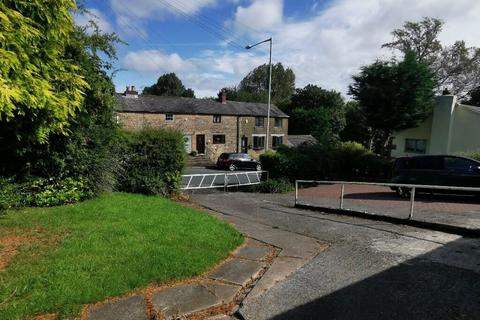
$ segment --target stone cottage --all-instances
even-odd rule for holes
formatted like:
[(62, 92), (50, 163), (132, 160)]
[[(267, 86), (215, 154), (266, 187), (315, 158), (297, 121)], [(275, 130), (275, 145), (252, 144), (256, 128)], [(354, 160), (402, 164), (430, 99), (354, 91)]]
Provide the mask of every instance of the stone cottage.
[[(138, 95), (134, 87), (128, 87), (124, 94), (118, 94), (117, 120), (124, 129), (131, 130), (138, 130), (146, 126), (175, 129), (183, 133), (186, 152), (203, 155), (215, 161), (222, 152), (245, 152), (257, 157), (265, 150), (267, 117), (267, 105), (262, 103), (251, 103), (232, 101), (227, 101), (227, 96), (223, 95), (221, 101), (210, 99), (202, 99), (146, 95)], [(288, 116), (277, 107), (272, 104), (270, 115), (270, 129), (269, 148), (274, 149), (283, 144), (287, 144)]]

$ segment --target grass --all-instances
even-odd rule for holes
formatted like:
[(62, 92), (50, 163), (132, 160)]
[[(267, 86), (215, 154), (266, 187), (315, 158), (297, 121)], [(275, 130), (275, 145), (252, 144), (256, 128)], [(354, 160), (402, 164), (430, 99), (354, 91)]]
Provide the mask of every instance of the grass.
[(243, 237), (230, 226), (206, 214), (162, 198), (120, 193), (116, 193), (78, 204), (51, 208), (30, 208), (9, 212), (0, 219), (0, 239), (10, 236), (16, 238), (23, 237), (27, 240), (21, 244), (16, 255), (5, 269), (0, 271), (0, 319), (27, 319), (39, 314), (56, 313), (62, 318), (75, 316), (80, 313), (82, 305), (99, 301), (144, 287), (151, 283), (163, 283), (201, 274), (227, 256), (230, 251), (242, 243)]

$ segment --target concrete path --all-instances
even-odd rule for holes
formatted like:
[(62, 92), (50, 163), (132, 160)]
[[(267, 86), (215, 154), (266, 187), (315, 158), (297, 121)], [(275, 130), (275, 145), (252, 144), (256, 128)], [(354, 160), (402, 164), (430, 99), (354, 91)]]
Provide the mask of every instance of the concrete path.
[(243, 302), (238, 313), (246, 319), (478, 319), (480, 306), (480, 240), (475, 238), (465, 238), (455, 235), (358, 218), (319, 213), (291, 208), (292, 197), (246, 193), (197, 194), (193, 197), (195, 201), (215, 211), (217, 216), (232, 223), (248, 236), (281, 248), (278, 257)]

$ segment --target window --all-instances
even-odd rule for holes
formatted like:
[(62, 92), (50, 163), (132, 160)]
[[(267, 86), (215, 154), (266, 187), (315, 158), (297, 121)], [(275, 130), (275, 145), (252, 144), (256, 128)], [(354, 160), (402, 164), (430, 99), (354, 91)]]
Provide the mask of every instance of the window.
[(225, 144), (225, 135), (223, 134), (216, 134), (218, 135), (213, 135), (213, 144)]
[(445, 157), (444, 162), (445, 169), (460, 172), (472, 172), (479, 166), (474, 162), (466, 159), (454, 157)]
[(283, 143), (283, 136), (272, 136), (272, 148), (275, 149), (282, 145)]
[(221, 115), (213, 115), (213, 123), (221, 123)]
[(255, 126), (258, 127), (263, 127), (264, 125), (264, 117), (255, 117)]
[(253, 149), (257, 150), (264, 149), (265, 145), (265, 136), (253, 136)]
[(405, 146), (405, 152), (422, 153), (426, 153), (427, 140), (421, 139), (406, 139)]
[(282, 124), (283, 124), (282, 118), (275, 118), (274, 127), (278, 128), (282, 128)]
[(165, 116), (165, 120), (168, 122), (170, 122), (174, 120), (174, 117), (172, 113), (166, 113)]

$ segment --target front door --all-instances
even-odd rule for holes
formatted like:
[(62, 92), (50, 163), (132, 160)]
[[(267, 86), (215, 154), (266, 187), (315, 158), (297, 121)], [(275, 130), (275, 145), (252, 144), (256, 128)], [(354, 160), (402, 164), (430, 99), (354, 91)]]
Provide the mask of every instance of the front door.
[(248, 138), (244, 136), (244, 137), (241, 138), (241, 152), (243, 153), (247, 153), (248, 151)]
[(196, 145), (197, 153), (200, 154), (204, 154), (205, 152), (205, 135), (196, 135)]
[(184, 139), (185, 149), (188, 155), (189, 154), (192, 152), (192, 140), (190, 135), (184, 135)]

